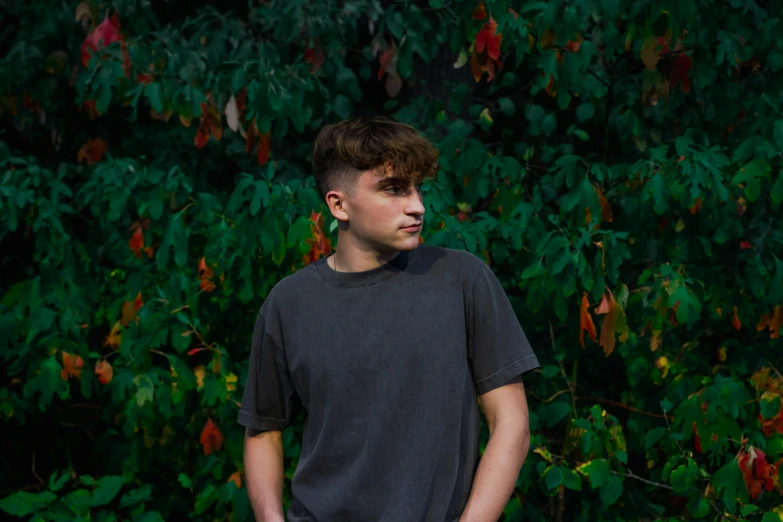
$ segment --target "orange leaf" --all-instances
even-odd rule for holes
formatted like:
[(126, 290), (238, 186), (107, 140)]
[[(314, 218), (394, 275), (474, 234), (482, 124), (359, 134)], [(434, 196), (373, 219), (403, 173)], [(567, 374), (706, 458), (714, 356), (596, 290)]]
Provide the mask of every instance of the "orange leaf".
[(94, 139), (90, 138), (80, 149), (77, 155), (77, 162), (80, 163), (86, 162), (88, 166), (89, 166), (101, 161), (107, 149), (107, 144), (105, 140), (101, 138)]
[(242, 480), (239, 471), (236, 471), (230, 475), (227, 481), (227, 482), (231, 482), (233, 481), (237, 487), (237, 488), (241, 488), (242, 486)]
[(137, 258), (141, 259), (141, 252), (144, 247), (144, 238), (143, 233), (140, 226), (137, 226), (128, 242), (129, 248)]
[(113, 376), (113, 369), (109, 362), (105, 360), (101, 360), (95, 365), (94, 373), (98, 376), (98, 380), (101, 384), (106, 385), (112, 380)]
[(609, 356), (613, 351), (615, 347), (615, 322), (620, 310), (610, 290), (607, 288), (603, 295), (598, 307), (594, 310), (596, 314), (606, 314), (602, 322), (599, 345), (603, 348), (605, 356)]
[(139, 292), (136, 297), (133, 301), (124, 301), (122, 308), (122, 315), (120, 321), (123, 326), (127, 327), (131, 321), (135, 318), (138, 311), (143, 305), (141, 294), (141, 292)]
[(60, 375), (62, 379), (67, 381), (70, 377), (75, 377), (79, 380), (81, 377), (81, 369), (84, 364), (82, 357), (78, 355), (74, 355), (64, 351), (62, 351), (62, 359), (63, 369)]
[(587, 297), (587, 293), (585, 292), (581, 301), (580, 314), (580, 329), (579, 338), (580, 344), (583, 348), (585, 347), (584, 340), (584, 331), (586, 330), (593, 341), (597, 343), (596, 329), (592, 318), (589, 311), (589, 303)]
[(207, 266), (204, 256), (199, 261), (198, 270), (199, 278), (201, 282), (199, 287), (206, 292), (212, 292), (215, 288), (215, 284), (211, 280), (214, 276), (212, 268)]
[(655, 352), (660, 347), (661, 341), (662, 331), (658, 330), (655, 330), (650, 340), (650, 346), (651, 352)]
[(600, 204), (601, 208), (601, 222), (613, 222), (613, 214), (611, 206), (606, 198), (603, 193), (600, 186), (594, 184), (594, 189), (599, 199)]
[(122, 327), (120, 321), (116, 321), (113, 326), (111, 331), (104, 341), (102, 346), (107, 346), (116, 351), (120, 346), (122, 333)]
[(218, 451), (221, 449), (224, 438), (222, 433), (216, 424), (212, 420), (211, 418), (208, 418), (200, 437), (200, 442), (203, 448), (205, 455), (209, 455)]
[(323, 233), (324, 221), (323, 214), (311, 211), (310, 221), (313, 238), (306, 240), (311, 246), (311, 250), (303, 258), (303, 263), (307, 264), (311, 263), (332, 252), (331, 240)]

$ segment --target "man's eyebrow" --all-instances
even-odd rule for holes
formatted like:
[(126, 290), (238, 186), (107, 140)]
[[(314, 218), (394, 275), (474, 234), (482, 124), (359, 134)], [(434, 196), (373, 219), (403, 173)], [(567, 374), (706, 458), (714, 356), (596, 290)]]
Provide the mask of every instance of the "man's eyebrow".
[(375, 185), (380, 186), (387, 184), (392, 184), (405, 183), (406, 179), (398, 176), (388, 177), (382, 178), (377, 181)]

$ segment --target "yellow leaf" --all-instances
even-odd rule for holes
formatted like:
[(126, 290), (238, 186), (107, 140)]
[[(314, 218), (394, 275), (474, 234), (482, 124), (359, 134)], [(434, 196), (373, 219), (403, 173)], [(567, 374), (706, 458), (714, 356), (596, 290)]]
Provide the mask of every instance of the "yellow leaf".
[(657, 47), (658, 43), (654, 37), (648, 37), (643, 42), (641, 50), (641, 59), (645, 65), (650, 70), (655, 70), (660, 57), (660, 55)]
[(545, 448), (540, 446), (534, 449), (533, 452), (539, 454), (545, 460), (550, 463), (552, 462), (552, 457), (551, 453)]

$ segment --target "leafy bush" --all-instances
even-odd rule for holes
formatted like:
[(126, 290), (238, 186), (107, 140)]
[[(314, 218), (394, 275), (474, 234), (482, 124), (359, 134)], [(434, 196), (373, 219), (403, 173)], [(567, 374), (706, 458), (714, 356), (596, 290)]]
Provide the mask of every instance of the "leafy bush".
[[(254, 316), (274, 283), (332, 250), (335, 222), (318, 196), (308, 166), (313, 137), (323, 124), (356, 114), (384, 113), (420, 128), (441, 150), (440, 176), (425, 186), (425, 243), (469, 250), (485, 259), (502, 282), (544, 366), (527, 380), (533, 445), (503, 519), (602, 520), (677, 518), (782, 521), (783, 421), (780, 332), (783, 325), (783, 179), (781, 172), (783, 61), (779, 2), (448, 2), (304, 2), (83, 2), (74, 10), (62, 2), (5, 2), (0, 41), (0, 203), (2, 256), (0, 330), (3, 491), (0, 510), (33, 520), (160, 520), (187, 514), (196, 520), (252, 519), (243, 481), (242, 430), (236, 421)], [(287, 505), (301, 437), (301, 422), (284, 432)]]

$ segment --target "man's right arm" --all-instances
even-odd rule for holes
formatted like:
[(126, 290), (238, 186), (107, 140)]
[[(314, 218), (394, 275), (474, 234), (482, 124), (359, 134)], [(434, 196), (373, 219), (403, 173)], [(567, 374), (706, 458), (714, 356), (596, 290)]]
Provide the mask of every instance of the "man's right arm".
[(249, 499), (257, 522), (285, 522), (282, 500), (283, 492), (284, 468), (282, 436), (282, 431), (270, 431), (260, 432), (247, 427), (244, 442), (244, 460), (246, 483)]

